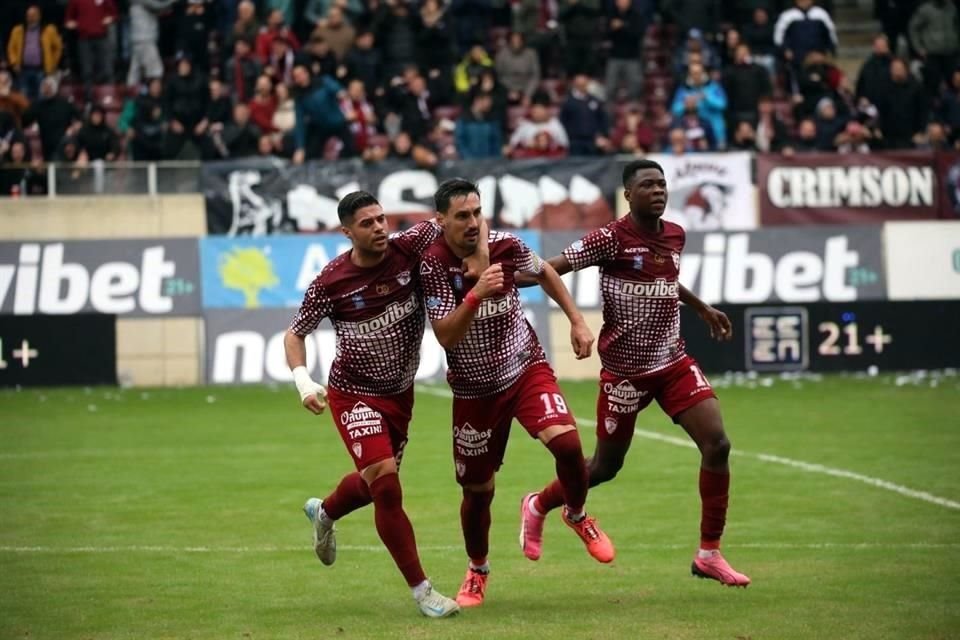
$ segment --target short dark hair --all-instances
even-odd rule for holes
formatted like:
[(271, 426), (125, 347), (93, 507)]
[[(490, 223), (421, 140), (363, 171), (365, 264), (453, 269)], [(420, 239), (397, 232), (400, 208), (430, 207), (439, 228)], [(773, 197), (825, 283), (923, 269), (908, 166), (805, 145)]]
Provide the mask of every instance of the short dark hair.
[(338, 205), (338, 217), (343, 225), (349, 224), (357, 211), (366, 207), (379, 204), (378, 200), (371, 194), (365, 191), (355, 191), (348, 194), (341, 199)]
[(452, 199), (469, 195), (471, 193), (475, 193), (479, 196), (479, 190), (475, 184), (463, 178), (452, 178), (441, 183), (434, 197), (436, 210), (442, 213), (446, 213), (450, 206)]
[(622, 180), (624, 188), (628, 187), (630, 182), (638, 171), (646, 169), (657, 169), (661, 174), (665, 175), (664, 171), (661, 165), (653, 160), (645, 159), (638, 159), (630, 162), (624, 167), (622, 174)]

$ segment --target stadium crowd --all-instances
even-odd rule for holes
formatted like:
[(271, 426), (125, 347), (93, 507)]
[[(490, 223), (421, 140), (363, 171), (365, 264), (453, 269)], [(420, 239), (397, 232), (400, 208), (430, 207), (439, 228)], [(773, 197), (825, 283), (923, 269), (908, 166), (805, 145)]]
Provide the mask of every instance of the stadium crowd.
[[(674, 154), (730, 149), (782, 152), (952, 148), (960, 145), (960, 25), (956, 0), (876, 0), (876, 14), (884, 27), (857, 78), (847, 78), (834, 62), (839, 43), (830, 1), (792, 0), (372, 0), (5, 0), (0, 9), (0, 162), (28, 167), (44, 160), (83, 165), (96, 160), (224, 159), (252, 156), (280, 156), (298, 163), (311, 158), (361, 157), (368, 162), (405, 157), (427, 168), (446, 158), (545, 157), (662, 151)], [(0, 192), (8, 196), (11, 177), (6, 176)]]

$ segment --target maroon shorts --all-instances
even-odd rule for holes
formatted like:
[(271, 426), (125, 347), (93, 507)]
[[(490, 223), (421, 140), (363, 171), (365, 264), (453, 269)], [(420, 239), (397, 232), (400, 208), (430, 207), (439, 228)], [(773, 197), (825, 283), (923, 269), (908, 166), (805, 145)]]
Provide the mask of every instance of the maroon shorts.
[(327, 389), (329, 409), (342, 439), (351, 455), (358, 470), (392, 457), (396, 458), (399, 465), (407, 441), (408, 429), (412, 414), (414, 394), (412, 386), (399, 394), (384, 396), (373, 396), (350, 393), (331, 388)]
[(481, 484), (489, 480), (502, 464), (513, 418), (516, 418), (532, 438), (545, 428), (556, 425), (575, 425), (575, 421), (561, 392), (552, 369), (547, 363), (541, 363), (531, 367), (510, 387), (495, 395), (476, 399), (453, 398), (453, 451), (457, 481), (461, 484)]
[(601, 370), (600, 385), (597, 407), (597, 439), (629, 442), (633, 435), (637, 414), (656, 399), (663, 411), (675, 421), (680, 413), (706, 399), (716, 397), (711, 386), (694, 359), (686, 354), (679, 362), (663, 370), (642, 376), (625, 378), (605, 370)]

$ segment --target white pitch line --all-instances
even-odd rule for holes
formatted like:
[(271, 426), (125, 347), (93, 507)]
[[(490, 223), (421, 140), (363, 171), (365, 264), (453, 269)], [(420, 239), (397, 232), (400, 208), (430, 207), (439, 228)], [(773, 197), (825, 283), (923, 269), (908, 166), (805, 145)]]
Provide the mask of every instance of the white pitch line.
[[(733, 448), (730, 454), (770, 463), (780, 464), (811, 473), (817, 473), (859, 482), (904, 496), (955, 510), (960, 510), (960, 502), (937, 496), (927, 492), (917, 490), (885, 480), (846, 470), (765, 453), (753, 453)], [(696, 445), (688, 438), (679, 438), (635, 427), (635, 435), (648, 439), (683, 447), (696, 449)], [(418, 387), (419, 390), (432, 395), (444, 397), (452, 397), (452, 393), (447, 389), (436, 387)], [(581, 418), (577, 421), (584, 426), (596, 427), (596, 422), (591, 419)]]
[[(182, 547), (157, 545), (107, 546), (100, 547), (94, 546), (60, 547), (54, 546), (8, 546), (0, 546), (0, 553), (17, 554), (91, 554), (136, 553), (229, 554), (299, 553), (312, 551), (311, 546), (274, 546), (270, 545), (256, 546), (186, 546)], [(960, 549), (960, 543), (892, 543), (870, 542), (838, 543), (831, 542), (811, 543), (758, 543), (727, 543), (726, 549), (791, 550), (943, 550)], [(618, 551), (682, 550), (691, 548), (689, 544), (652, 544), (638, 543), (626, 547), (618, 545)], [(368, 553), (381, 553), (387, 551), (382, 545), (337, 545), (340, 551)], [(459, 552), (463, 549), (462, 545), (420, 545), (418, 550), (430, 552)]]

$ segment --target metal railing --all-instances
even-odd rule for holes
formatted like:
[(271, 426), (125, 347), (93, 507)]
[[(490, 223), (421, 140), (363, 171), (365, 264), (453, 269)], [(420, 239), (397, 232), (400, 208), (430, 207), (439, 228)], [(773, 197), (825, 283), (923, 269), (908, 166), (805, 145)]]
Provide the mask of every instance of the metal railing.
[(4, 190), (0, 197), (51, 197), (74, 195), (147, 195), (152, 196), (177, 193), (196, 193), (200, 192), (199, 173), (202, 162), (196, 161), (132, 162), (112, 162), (94, 161), (85, 165), (53, 163), (38, 165), (0, 165), (0, 183)]

